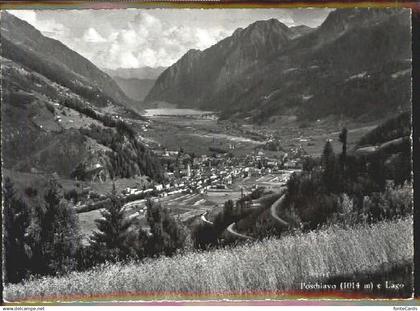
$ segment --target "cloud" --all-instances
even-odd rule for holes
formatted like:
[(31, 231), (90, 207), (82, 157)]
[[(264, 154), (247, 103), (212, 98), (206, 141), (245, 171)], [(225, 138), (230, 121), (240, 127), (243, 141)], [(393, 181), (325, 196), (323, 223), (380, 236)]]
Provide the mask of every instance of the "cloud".
[(289, 26), (305, 23), (311, 26), (318, 25), (328, 14), (329, 10), (298, 10), (276, 9), (215, 9), (211, 10), (183, 9), (150, 9), (146, 10), (132, 9), (123, 10), (49, 10), (27, 11), (10, 11), (14, 15), (27, 21), (47, 36), (59, 40), (91, 61), (101, 68), (132, 68), (146, 66), (169, 66), (175, 62), (190, 49), (205, 49), (232, 34), (234, 30), (240, 27), (244, 28), (255, 21), (276, 18)]
[(92, 28), (87, 29), (83, 36), (83, 40), (87, 42), (93, 43), (106, 42), (106, 39), (101, 36), (95, 29), (95, 28), (90, 27)]
[(133, 55), (133, 52), (129, 51), (124, 51), (120, 53), (119, 53), (118, 57), (120, 61), (119, 63), (122, 68), (134, 68), (139, 67), (139, 63), (138, 58)]
[(93, 40), (98, 34), (91, 28), (84, 34), (84, 40), (91, 42), (103, 42), (108, 41), (111, 47), (108, 53), (97, 53), (96, 58), (96, 63), (106, 64), (110, 64), (114, 67), (128, 68), (142, 66), (169, 66), (182, 56), (185, 52), (192, 48), (197, 49), (204, 49), (216, 43), (223, 38), (229, 33), (219, 28), (211, 28), (207, 29), (183, 25), (173, 26), (168, 22), (157, 18), (146, 12), (140, 12), (122, 29), (116, 31), (109, 35), (107, 39), (101, 36), (101, 40)]

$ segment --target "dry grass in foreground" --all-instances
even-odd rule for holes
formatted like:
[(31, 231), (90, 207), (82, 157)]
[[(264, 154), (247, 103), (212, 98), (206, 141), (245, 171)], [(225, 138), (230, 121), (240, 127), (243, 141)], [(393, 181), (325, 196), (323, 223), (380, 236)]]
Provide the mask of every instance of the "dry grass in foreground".
[(371, 226), (361, 226), (350, 229), (333, 227), (304, 234), (298, 234), (231, 248), (199, 253), (189, 253), (169, 258), (162, 258), (141, 263), (103, 265), (87, 272), (74, 272), (62, 277), (46, 277), (15, 285), (8, 285), (5, 289), (5, 297), (8, 302), (31, 300), (55, 301), (59, 300), (92, 299), (109, 295), (116, 295), (165, 299), (181, 299), (194, 298), (195, 294), (220, 296), (220, 293), (229, 293), (245, 294), (250, 291), (287, 291), (299, 289), (300, 282), (316, 281), (321, 282), (338, 276), (380, 272), (408, 263), (413, 259), (412, 226), (412, 217), (403, 219), (378, 223)]

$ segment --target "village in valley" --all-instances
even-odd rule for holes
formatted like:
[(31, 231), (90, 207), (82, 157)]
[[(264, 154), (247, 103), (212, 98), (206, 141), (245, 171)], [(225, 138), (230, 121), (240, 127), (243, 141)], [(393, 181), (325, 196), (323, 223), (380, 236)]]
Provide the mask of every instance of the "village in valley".
[[(147, 199), (159, 202), (184, 222), (188, 222), (211, 211), (215, 212), (222, 208), (224, 203), (229, 200), (238, 200), (258, 189), (265, 189), (265, 191), (278, 191), (284, 187), (291, 174), (301, 171), (303, 161), (307, 156), (301, 145), (292, 148), (287, 152), (267, 147), (275, 144), (275, 139), (264, 132), (258, 134), (266, 139), (255, 146), (251, 144), (252, 153), (235, 152), (237, 147), (245, 143), (228, 140), (218, 144), (213, 137), (206, 153), (198, 154), (185, 150), (181, 147), (177, 150), (168, 149), (161, 144), (145, 139), (154, 128), (153, 119), (146, 122), (142, 122), (139, 128), (141, 132), (139, 138), (152, 148), (156, 157), (161, 161), (164, 171), (164, 182), (144, 182), (143, 178), (135, 178), (124, 187), (118, 187), (118, 193), (125, 202), (124, 211), (129, 218), (139, 220), (141, 224), (145, 225), (146, 205)], [(106, 194), (95, 193), (90, 186), (86, 185), (83, 190), (88, 192), (85, 201), (74, 202), (76, 209), (79, 213), (79, 217), (84, 226), (82, 230), (86, 239), (95, 228), (94, 223), (95, 219), (100, 216), (100, 205), (108, 200)], [(200, 115), (180, 114), (176, 116), (170, 116), (171, 120), (194, 120), (200, 122), (217, 122), (217, 114), (204, 113)], [(91, 180), (99, 184), (107, 181), (103, 176), (103, 166), (98, 163), (88, 170)], [(168, 120), (167, 116), (158, 115), (160, 119)], [(247, 142), (245, 147), (250, 148)], [(214, 147), (215, 145), (224, 147)]]

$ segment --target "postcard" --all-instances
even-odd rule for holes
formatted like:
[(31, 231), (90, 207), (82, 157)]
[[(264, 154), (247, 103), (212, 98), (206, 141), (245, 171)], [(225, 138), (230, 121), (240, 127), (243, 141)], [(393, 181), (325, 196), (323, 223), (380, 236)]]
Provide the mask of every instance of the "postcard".
[(300, 299), (413, 299), (413, 195), (411, 121), (412, 85), (411, 12), (409, 8), (269, 7), (136, 7), (97, 9), (15, 8), (1, 11), (1, 117), (3, 214), (3, 295), (6, 303), (164, 301), (278, 301)]

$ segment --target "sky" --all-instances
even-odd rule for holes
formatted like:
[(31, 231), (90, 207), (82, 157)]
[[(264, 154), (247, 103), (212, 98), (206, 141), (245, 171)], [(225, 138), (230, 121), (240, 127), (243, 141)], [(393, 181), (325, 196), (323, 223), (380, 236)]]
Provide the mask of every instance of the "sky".
[(197, 49), (202, 50), (207, 48), (233, 33), (239, 27), (244, 28), (255, 21), (275, 18), (289, 26), (306, 25), (312, 27), (319, 26), (329, 13), (329, 9), (196, 9), (116, 9), (112, 10), (15, 10), (9, 12), (31, 24), (45, 35), (58, 40), (88, 59), (99, 67), (108, 69), (170, 66), (190, 49)]

